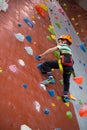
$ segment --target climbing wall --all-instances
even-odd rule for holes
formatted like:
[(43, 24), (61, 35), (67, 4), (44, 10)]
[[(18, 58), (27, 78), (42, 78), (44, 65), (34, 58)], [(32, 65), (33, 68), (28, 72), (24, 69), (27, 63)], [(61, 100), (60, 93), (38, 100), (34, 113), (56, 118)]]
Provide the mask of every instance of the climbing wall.
[[(81, 129), (86, 130), (86, 122), (84, 126), (84, 122), (87, 120), (79, 116), (79, 110), (82, 104), (80, 103), (86, 102), (86, 98), (85, 94), (86, 88), (86, 72), (84, 71), (80, 73), (79, 68), (86, 69), (86, 62), (85, 54), (80, 47), (81, 42), (64, 11), (62, 9), (57, 1), (52, 1), (54, 2), (39, 0), (38, 1), (32, 0), (25, 0), (27, 1), (21, 0), (10, 0), (9, 3), (9, 7), (6, 12), (0, 11), (0, 49), (1, 47), (0, 56), (0, 79), (1, 77), (0, 88), (0, 130), (59, 130), (77, 130)], [(71, 79), (71, 93), (75, 96), (74, 101), (71, 98), (71, 102), (67, 104), (64, 104), (61, 98), (63, 91), (62, 76), (61, 72), (57, 70), (53, 70), (53, 74), (55, 78), (56, 82), (54, 85), (41, 86), (40, 84), (43, 79), (46, 79), (46, 76), (41, 74), (37, 67), (40, 62), (51, 59), (57, 59), (53, 54), (46, 56), (42, 61), (36, 61), (35, 56), (41, 53), (47, 49), (56, 45), (56, 38), (62, 34), (70, 33), (75, 41), (73, 42), (72, 49), (74, 53), (74, 59), (79, 59), (75, 63), (75, 70), (77, 76), (82, 76), (84, 80), (83, 81), (80, 87)], [(83, 58), (77, 57), (79, 53)], [(76, 90), (79, 94), (77, 96)], [(79, 64), (79, 67), (76, 66)]]
[[(87, 120), (87, 117), (83, 118), (78, 115), (79, 109), (80, 111), (81, 104), (87, 104), (87, 96), (86, 97), (87, 89), (87, 79), (86, 81), (87, 73), (87, 51), (85, 45), (80, 39), (78, 36), (77, 32), (76, 32), (71, 23), (69, 19), (64, 11), (61, 7), (59, 3), (58, 2), (54, 0), (55, 1), (49, 2), (47, 4), (49, 8), (49, 14), (51, 22), (54, 27), (54, 29), (56, 33), (56, 38), (57, 38), (62, 35), (65, 34), (69, 34), (71, 35), (73, 39), (73, 42), (72, 47), (71, 45), (74, 61), (74, 66), (75, 72), (77, 77), (79, 77), (84, 81), (80, 83), (73, 82), (73, 76), (71, 79), (71, 83), (70, 92), (74, 95), (76, 99), (77, 100), (73, 102), (73, 103), (76, 113), (79, 124), (81, 130), (83, 129), (86, 130), (87, 126), (86, 124)], [(87, 105), (86, 105), (85, 109), (87, 109)], [(83, 115), (84, 117), (84, 114)]]

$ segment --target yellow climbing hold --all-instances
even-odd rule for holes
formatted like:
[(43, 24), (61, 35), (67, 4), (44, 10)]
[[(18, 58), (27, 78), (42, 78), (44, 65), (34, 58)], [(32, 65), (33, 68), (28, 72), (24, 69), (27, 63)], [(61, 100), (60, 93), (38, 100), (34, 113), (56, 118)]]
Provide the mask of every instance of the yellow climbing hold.
[(69, 106), (69, 102), (65, 103), (64, 103), (68, 108)]
[(46, 5), (44, 4), (40, 4), (40, 7), (45, 11), (49, 10), (48, 9)]
[(3, 68), (0, 68), (0, 72), (1, 74), (3, 70), (1, 69)]
[(85, 94), (80, 95), (84, 98), (85, 96)]
[(73, 100), (78, 100), (72, 95), (74, 94), (70, 94), (70, 98)]
[(53, 71), (54, 71), (54, 68), (50, 69)]
[(56, 106), (55, 103), (50, 104), (54, 107)]
[(51, 25), (49, 25), (49, 28), (53, 29), (54, 27)]
[(36, 16), (32, 16), (33, 20), (35, 17)]
[(56, 39), (55, 35), (51, 35), (51, 37), (54, 41)]

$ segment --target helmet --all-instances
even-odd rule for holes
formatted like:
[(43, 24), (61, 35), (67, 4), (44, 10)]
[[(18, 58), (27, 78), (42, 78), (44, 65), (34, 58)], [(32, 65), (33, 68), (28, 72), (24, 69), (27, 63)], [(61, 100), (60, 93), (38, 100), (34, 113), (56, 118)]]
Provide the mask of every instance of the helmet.
[(70, 35), (63, 35), (59, 37), (58, 40), (60, 39), (64, 39), (68, 40), (70, 46), (72, 43), (72, 39)]

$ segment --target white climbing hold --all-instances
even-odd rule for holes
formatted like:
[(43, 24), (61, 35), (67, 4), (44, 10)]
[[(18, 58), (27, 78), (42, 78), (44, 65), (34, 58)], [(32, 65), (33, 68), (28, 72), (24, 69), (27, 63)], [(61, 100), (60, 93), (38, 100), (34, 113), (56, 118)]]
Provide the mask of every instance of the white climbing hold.
[(16, 39), (20, 41), (21, 42), (23, 42), (25, 37), (24, 36), (24, 35), (20, 33), (16, 33), (15, 35)]
[(36, 108), (37, 111), (40, 112), (40, 106), (39, 102), (35, 101), (34, 104)]
[(21, 125), (21, 130), (33, 130), (31, 128), (24, 124), (25, 125)]
[(33, 55), (33, 51), (31, 47), (24, 47), (27, 52), (29, 55)]
[(21, 66), (25, 66), (25, 64), (23, 60), (21, 59), (19, 59), (18, 62)]

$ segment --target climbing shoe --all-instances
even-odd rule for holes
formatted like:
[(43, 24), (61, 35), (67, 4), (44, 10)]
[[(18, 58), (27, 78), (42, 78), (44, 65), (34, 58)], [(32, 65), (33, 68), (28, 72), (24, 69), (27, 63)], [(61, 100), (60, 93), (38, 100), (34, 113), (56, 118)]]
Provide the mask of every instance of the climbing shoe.
[(63, 102), (66, 102), (64, 103), (69, 102), (70, 102), (70, 98), (67, 96), (62, 96)]
[(47, 85), (48, 84), (54, 84), (55, 82), (54, 78), (50, 78), (48, 77), (47, 79), (42, 81), (41, 84)]

